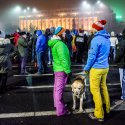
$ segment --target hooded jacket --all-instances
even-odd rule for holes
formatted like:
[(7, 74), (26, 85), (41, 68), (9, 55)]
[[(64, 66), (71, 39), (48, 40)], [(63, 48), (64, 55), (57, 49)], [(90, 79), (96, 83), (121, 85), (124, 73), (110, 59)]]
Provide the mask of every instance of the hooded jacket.
[(54, 72), (65, 72), (67, 74), (71, 72), (71, 68), (70, 70), (71, 65), (69, 51), (66, 45), (62, 42), (58, 36), (56, 38), (55, 34), (52, 39), (48, 41), (48, 46), (51, 47), (52, 51), (53, 60), (54, 64), (53, 62), (53, 68)]
[(119, 42), (116, 48), (116, 57), (115, 62), (116, 62), (118, 67), (121, 68), (125, 68), (125, 30), (124, 28), (123, 33), (122, 40), (120, 41)]
[(84, 66), (84, 70), (88, 70), (88, 71), (92, 68), (102, 69), (103, 68), (109, 68), (108, 59), (108, 58), (110, 51), (110, 34), (106, 32), (105, 28), (104, 30), (102, 30), (98, 32), (94, 35), (94, 37), (91, 42), (91, 46), (89, 51), (87, 63), (85, 67)]
[(38, 53), (41, 52), (45, 52), (45, 51), (47, 47), (47, 41), (45, 36), (43, 35), (41, 30), (38, 30), (36, 34), (37, 34), (38, 38), (37, 36), (36, 49), (37, 54)]
[(27, 57), (28, 55), (28, 43), (25, 38), (24, 39), (21, 35), (18, 40), (18, 50), (21, 57)]
[(17, 51), (15, 47), (11, 44), (9, 39), (0, 38), (0, 73), (7, 73), (9, 69), (10, 71), (12, 69), (12, 65), (11, 62), (10, 57), (13, 56), (16, 51)]

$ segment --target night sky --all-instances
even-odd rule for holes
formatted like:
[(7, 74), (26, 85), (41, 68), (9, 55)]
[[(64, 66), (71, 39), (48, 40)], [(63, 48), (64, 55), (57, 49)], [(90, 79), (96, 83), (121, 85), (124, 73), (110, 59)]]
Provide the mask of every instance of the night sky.
[[(4, 8), (2, 9), (9, 8), (7, 9), (11, 8), (16, 5), (20, 5), (24, 7), (29, 6), (38, 8), (39, 10), (48, 9), (65, 8), (78, 7), (83, 0), (0, 0), (1, 4), (0, 2), (0, 8)], [(115, 12), (117, 15), (124, 16), (125, 19), (125, 0), (101, 0), (103, 1), (110, 6), (111, 6), (111, 7)], [(94, 1), (96, 0), (92, 0), (90, 1)]]

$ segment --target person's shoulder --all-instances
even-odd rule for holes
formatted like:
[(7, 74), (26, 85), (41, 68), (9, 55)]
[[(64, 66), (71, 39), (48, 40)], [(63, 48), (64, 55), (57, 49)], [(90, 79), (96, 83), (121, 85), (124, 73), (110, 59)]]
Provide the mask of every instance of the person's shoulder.
[(94, 41), (98, 42), (99, 39), (103, 37), (101, 36), (93, 36), (92, 39), (92, 41)]
[(24, 39), (21, 37), (19, 37), (18, 40), (21, 41)]

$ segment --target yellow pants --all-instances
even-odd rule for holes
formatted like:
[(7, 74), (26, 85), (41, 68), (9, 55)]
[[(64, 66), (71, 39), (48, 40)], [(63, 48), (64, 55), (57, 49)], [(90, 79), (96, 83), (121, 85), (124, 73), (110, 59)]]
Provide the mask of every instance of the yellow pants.
[(106, 104), (106, 112), (109, 113), (110, 113), (110, 101), (108, 92), (106, 82), (107, 75), (109, 70), (108, 68), (104, 69), (96, 69), (92, 68), (90, 71), (90, 90), (93, 96), (93, 98), (95, 105), (94, 114), (96, 118), (104, 118), (104, 115), (103, 104)]

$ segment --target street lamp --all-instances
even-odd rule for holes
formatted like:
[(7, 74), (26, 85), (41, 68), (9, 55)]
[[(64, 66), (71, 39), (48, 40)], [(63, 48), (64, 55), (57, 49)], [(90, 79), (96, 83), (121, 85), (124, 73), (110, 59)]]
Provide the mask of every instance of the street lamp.
[(102, 2), (99, 0), (97, 2), (97, 4), (100, 4)]
[(100, 7), (104, 7), (104, 5), (101, 1), (99, 5)]
[(82, 6), (83, 8), (88, 9), (92, 6), (86, 1), (83, 1)]
[(83, 1), (83, 5), (87, 5), (87, 1)]
[(21, 12), (21, 7), (20, 6), (16, 6), (14, 10), (14, 11), (18, 13), (19, 12)]
[(23, 12), (26, 13), (27, 11), (25, 8)]
[(116, 16), (117, 19), (122, 19), (122, 16)]
[(30, 7), (27, 7), (28, 12), (30, 9)]
[(38, 11), (36, 10), (38, 9), (34, 8), (32, 9), (33, 13), (36, 13)]
[(90, 3), (89, 5), (88, 3), (86, 7), (87, 7), (87, 9), (91, 7)]

